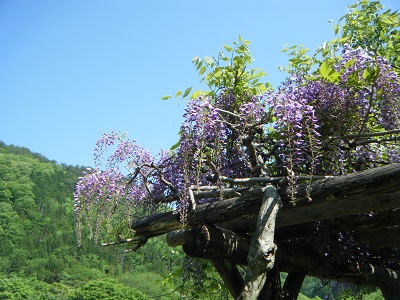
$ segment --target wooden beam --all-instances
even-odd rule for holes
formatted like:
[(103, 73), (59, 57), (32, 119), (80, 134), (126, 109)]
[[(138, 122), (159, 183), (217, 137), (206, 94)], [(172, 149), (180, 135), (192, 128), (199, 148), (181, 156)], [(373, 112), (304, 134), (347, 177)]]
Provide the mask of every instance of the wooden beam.
[(167, 244), (171, 247), (182, 246), (180, 245), (186, 244), (191, 242), (192, 240), (193, 235), (191, 233), (191, 229), (189, 228), (190, 229), (172, 231), (166, 234), (166, 238)]
[[(365, 230), (359, 230), (354, 233), (354, 236), (357, 241), (362, 242), (368, 244), (371, 249), (375, 249), (391, 247), (400, 247), (400, 225), (394, 225), (396, 226), (391, 226), (380, 228), (372, 228)], [(400, 224), (400, 218), (399, 221)]]
[(376, 212), (400, 207), (400, 191), (396, 192), (365, 195), (358, 196), (354, 195), (350, 198), (331, 198), (320, 200), (315, 199), (313, 202), (308, 205), (299, 206), (289, 209), (282, 208), (282, 213), (278, 216), (277, 224), (279, 226), (285, 226), (301, 224), (313, 221), (317, 221), (354, 215), (363, 213)]
[[(311, 203), (306, 204), (293, 207), (289, 205), (283, 206), (277, 217), (277, 227), (280, 228), (286, 226), (301, 224), (322, 220), (348, 216), (357, 214), (381, 211), (400, 207), (400, 191), (388, 194), (380, 194), (378, 199), (376, 195), (365, 196), (358, 198), (347, 199), (347, 198), (323, 201), (315, 200)], [(245, 219), (255, 218), (261, 206), (261, 197), (245, 198), (239, 197), (216, 202), (209, 204), (198, 205), (196, 211), (188, 213), (186, 226), (190, 227), (205, 224), (214, 224), (223, 223), (229, 221), (239, 221)], [(137, 219), (132, 223), (131, 227), (136, 236), (145, 236), (149, 238), (177, 230), (182, 228), (178, 212), (172, 211)]]
[(220, 229), (210, 225), (203, 225), (192, 228), (190, 232), (191, 236), (190, 241), (182, 246), (185, 253), (190, 256), (211, 260), (223, 260), (225, 259), (236, 264), (247, 265), (247, 254), (250, 246), (251, 236), (245, 235), (239, 235), (227, 230)]
[[(322, 234), (327, 235), (339, 232), (361, 232), (365, 230), (388, 227), (398, 225), (400, 222), (400, 208), (395, 208), (397, 209), (386, 210), (379, 212), (375, 212), (371, 214), (359, 214), (336, 218), (316, 223), (317, 222), (311, 222), (300, 224), (278, 227), (276, 234), (278, 240), (285, 240), (295, 238), (313, 236), (317, 234)], [(235, 230), (233, 224), (220, 224), (221, 227), (230, 230)], [(248, 219), (247, 222), (252, 224), (244, 225), (247, 228), (255, 227), (253, 219)]]
[[(338, 177), (331, 179), (317, 181), (312, 184), (311, 195), (313, 200), (310, 204), (305, 198), (305, 188), (300, 186), (296, 207), (289, 203), (288, 195), (284, 190), (279, 193), (286, 200), (287, 204), (283, 206), (278, 215), (277, 222), (277, 228), (306, 223), (314, 221), (349, 216), (356, 214), (381, 211), (400, 207), (400, 164), (392, 164), (383, 167)], [(205, 224), (217, 224), (223, 222), (242, 220), (256, 217), (261, 206), (262, 189), (257, 189), (251, 193), (229, 199), (208, 204), (198, 205), (196, 210), (188, 214), (186, 226), (193, 226)], [(138, 219), (133, 222), (131, 226), (137, 236), (145, 236), (149, 238), (176, 230), (181, 229), (182, 225), (178, 212), (167, 212)]]
[[(400, 173), (400, 163), (395, 163), (384, 166), (370, 169), (363, 171), (340, 176), (334, 178), (315, 181), (311, 186), (310, 194), (312, 199), (320, 201), (339, 199), (348, 198), (346, 199), (356, 198), (364, 196), (377, 195), (382, 195), (399, 191)], [(297, 204), (308, 203), (307, 195), (307, 185), (300, 185), (297, 190), (295, 203)], [(280, 193), (282, 200), (290, 200), (290, 191), (282, 191)], [(381, 201), (385, 202), (384, 196)]]

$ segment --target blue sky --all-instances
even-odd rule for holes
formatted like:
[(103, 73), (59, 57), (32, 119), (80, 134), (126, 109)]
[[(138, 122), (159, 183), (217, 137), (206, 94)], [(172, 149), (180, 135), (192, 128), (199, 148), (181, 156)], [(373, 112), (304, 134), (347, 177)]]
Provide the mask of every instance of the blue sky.
[[(176, 142), (185, 102), (173, 98), (163, 102), (160, 97), (197, 84), (199, 80), (191, 63), (195, 54), (201, 57), (217, 55), (223, 44), (230, 44), (240, 36), (251, 41), (250, 49), (255, 61), (253, 66), (262, 68), (269, 74), (267, 79), (276, 88), (285, 76), (276, 69), (280, 65), (287, 65), (287, 55), (280, 52), (285, 44), (292, 45), (302, 44), (313, 49), (333, 37), (330, 20), (336, 21), (346, 13), (347, 6), (356, 0), (296, 0), (200, 1), (178, 0), (160, 1), (48, 0), (0, 0), (0, 140), (6, 143), (26, 147), (60, 163), (93, 166), (93, 150), (96, 142), (103, 132), (116, 131), (128, 132), (130, 136), (155, 154), (162, 148), (167, 149)], [(386, 9), (400, 9), (399, 0), (381, 0)]]

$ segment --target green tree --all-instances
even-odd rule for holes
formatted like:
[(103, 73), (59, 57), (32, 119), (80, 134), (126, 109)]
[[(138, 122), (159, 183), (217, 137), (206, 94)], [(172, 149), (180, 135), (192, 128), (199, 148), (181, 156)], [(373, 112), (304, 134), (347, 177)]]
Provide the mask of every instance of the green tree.
[(77, 289), (74, 297), (71, 298), (74, 300), (97, 300), (101, 299), (114, 300), (126, 299), (127, 300), (143, 300), (150, 299), (139, 291), (133, 288), (129, 288), (122, 285), (113, 280), (107, 279), (99, 279), (88, 282)]

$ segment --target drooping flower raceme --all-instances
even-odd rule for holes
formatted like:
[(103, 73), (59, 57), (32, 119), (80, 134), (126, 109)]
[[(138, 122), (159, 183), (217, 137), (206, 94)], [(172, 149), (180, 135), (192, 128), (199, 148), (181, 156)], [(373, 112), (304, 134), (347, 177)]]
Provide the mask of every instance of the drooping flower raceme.
[(180, 132), (181, 137), (179, 146), (176, 150), (167, 152), (163, 151), (155, 157), (151, 156), (149, 152), (134, 141), (126, 139), (125, 135), (113, 132), (103, 135), (96, 145), (95, 154), (96, 169), (86, 173), (78, 182), (75, 197), (76, 215), (86, 215), (88, 222), (92, 224), (92, 231), (98, 237), (98, 229), (104, 218), (111, 219), (111, 215), (118, 211), (115, 207), (125, 207), (119, 210), (130, 218), (134, 209), (144, 212), (154, 208), (166, 199), (174, 200), (180, 210), (183, 220), (190, 201), (188, 191), (191, 187), (220, 184), (219, 176), (236, 177), (247, 177), (253, 175), (246, 154), (245, 148), (241, 143), (242, 136), (248, 133), (254, 124), (261, 123), (266, 116), (265, 106), (259, 98), (254, 96), (246, 98), (234, 111), (230, 111), (230, 106), (235, 99), (234, 95), (221, 93), (215, 100), (208, 97), (195, 99), (188, 103), (184, 116), (184, 120)]

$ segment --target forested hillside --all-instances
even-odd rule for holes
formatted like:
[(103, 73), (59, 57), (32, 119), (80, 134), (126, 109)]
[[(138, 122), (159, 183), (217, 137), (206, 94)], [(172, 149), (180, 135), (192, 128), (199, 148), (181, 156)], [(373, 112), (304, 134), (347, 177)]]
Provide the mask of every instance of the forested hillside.
[[(102, 293), (111, 299), (113, 294), (122, 299), (147, 299), (144, 292), (152, 295), (165, 293), (174, 289), (162, 286), (162, 281), (169, 271), (166, 264), (159, 263), (164, 254), (158, 240), (144, 252), (126, 255), (120, 247), (102, 248), (95, 244), (84, 239), (81, 246), (77, 247), (75, 229), (75, 217), (73, 211), (73, 196), (75, 185), (84, 168), (79, 166), (69, 166), (51, 161), (39, 154), (32, 153), (29, 149), (6, 145), (0, 141), (0, 292), (0, 299), (101, 299)], [(172, 268), (172, 258), (168, 266)], [(129, 277), (123, 274), (128, 271)], [(149, 263), (156, 260), (157, 264)]]
[[(0, 299), (118, 299), (175, 299), (227, 299), (228, 295), (219, 278), (205, 262), (194, 260), (184, 264), (186, 269), (181, 268), (184, 255), (180, 250), (167, 247), (163, 239), (154, 239), (137, 252), (125, 253), (121, 247), (102, 247), (83, 237), (82, 245), (78, 247), (76, 242), (75, 221), (73, 210), (73, 195), (76, 182), (86, 168), (79, 166), (69, 166), (51, 161), (39, 154), (33, 153), (28, 149), (0, 143)], [(303, 294), (300, 299), (318, 298), (342, 299), (347, 291), (340, 285), (329, 283), (322, 283), (317, 279), (308, 278), (303, 286)], [(373, 292), (368, 299), (379, 299), (379, 294)], [(350, 292), (349, 300), (358, 292)]]

